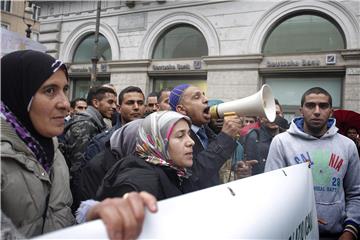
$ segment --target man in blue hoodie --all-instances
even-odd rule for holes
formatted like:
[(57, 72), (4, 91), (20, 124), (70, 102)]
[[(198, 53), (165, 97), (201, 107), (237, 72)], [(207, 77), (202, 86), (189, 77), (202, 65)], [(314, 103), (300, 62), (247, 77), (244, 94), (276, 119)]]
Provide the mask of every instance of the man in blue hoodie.
[(332, 111), (332, 99), (330, 94), (325, 90), (319, 87), (315, 87), (306, 91), (302, 96), (300, 112), (302, 113), (302, 117), (294, 118), (288, 131), (275, 136), (271, 144), (265, 168), (265, 172), (301, 163), (310, 160), (312, 164), (312, 169), (316, 204), (318, 217), (320, 238), (335, 239), (355, 239), (359, 236), (360, 214), (360, 162), (355, 145), (351, 140), (337, 132), (338, 130), (335, 125), (335, 119), (330, 118)]

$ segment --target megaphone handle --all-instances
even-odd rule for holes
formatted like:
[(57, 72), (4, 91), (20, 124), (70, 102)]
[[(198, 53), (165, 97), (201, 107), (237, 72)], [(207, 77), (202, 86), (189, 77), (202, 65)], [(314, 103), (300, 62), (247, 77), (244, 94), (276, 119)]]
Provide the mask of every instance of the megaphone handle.
[(238, 115), (235, 113), (237, 112), (225, 112), (224, 115), (224, 120), (226, 117), (230, 117)]
[[(228, 118), (230, 118), (234, 116), (237, 116), (236, 112), (225, 112), (224, 115), (224, 120)], [(240, 133), (237, 133), (235, 137), (235, 138), (237, 141), (240, 137)]]

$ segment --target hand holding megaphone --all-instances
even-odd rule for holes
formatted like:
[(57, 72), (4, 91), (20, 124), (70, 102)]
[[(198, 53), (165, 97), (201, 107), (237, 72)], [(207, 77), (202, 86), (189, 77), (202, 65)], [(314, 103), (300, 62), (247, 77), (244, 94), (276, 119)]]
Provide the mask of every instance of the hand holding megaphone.
[(211, 118), (215, 119), (220, 118), (224, 118), (224, 115), (229, 112), (235, 112), (239, 116), (254, 116), (265, 117), (271, 122), (275, 121), (276, 113), (275, 100), (272, 94), (271, 88), (266, 84), (262, 86), (261, 90), (254, 94), (248, 97), (212, 106), (211, 106), (209, 111), (211, 116)]
[(226, 113), (224, 117), (224, 123), (222, 128), (221, 131), (222, 132), (230, 136), (235, 139), (236, 137), (237, 139), (240, 135), (239, 136), (240, 131), (243, 126), (243, 122), (240, 118), (236, 113)]

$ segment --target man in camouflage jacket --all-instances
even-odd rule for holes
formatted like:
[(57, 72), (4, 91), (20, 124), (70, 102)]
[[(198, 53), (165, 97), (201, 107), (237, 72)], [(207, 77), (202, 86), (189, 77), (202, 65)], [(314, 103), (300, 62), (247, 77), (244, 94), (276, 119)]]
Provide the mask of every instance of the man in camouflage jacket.
[(70, 169), (70, 178), (71, 176), (70, 185), (74, 200), (72, 209), (75, 211), (79, 205), (76, 195), (78, 183), (82, 162), (84, 162), (84, 153), (89, 142), (93, 137), (106, 129), (106, 125), (103, 118), (108, 118), (110, 119), (116, 108), (116, 94), (113, 89), (105, 87), (96, 87), (89, 90), (87, 99), (88, 107), (85, 113), (76, 113), (71, 120), (66, 125), (64, 131), (65, 146), (63, 148), (63, 153)]

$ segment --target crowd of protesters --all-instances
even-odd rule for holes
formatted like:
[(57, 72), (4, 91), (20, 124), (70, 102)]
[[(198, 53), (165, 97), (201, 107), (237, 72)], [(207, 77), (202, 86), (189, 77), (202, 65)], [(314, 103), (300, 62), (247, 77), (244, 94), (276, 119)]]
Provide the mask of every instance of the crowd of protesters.
[[(319, 87), (311, 88), (303, 94), (300, 107), (301, 116), (292, 120), (290, 124), (284, 117), (280, 103), (276, 99), (276, 117), (274, 122), (259, 116), (231, 116), (215, 120), (210, 117), (209, 106), (220, 104), (221, 100), (207, 98), (199, 87), (188, 84), (181, 84), (172, 88), (150, 93), (146, 98), (141, 89), (135, 86), (126, 87), (120, 91), (110, 84), (90, 88), (86, 98), (77, 98), (69, 102), (67, 96), (69, 81), (66, 65), (46, 54), (30, 50), (25, 50), (8, 54), (1, 59), (1, 201), (2, 223), (2, 235), (6, 233), (19, 238), (29, 238), (94, 219), (101, 218), (104, 222), (111, 239), (135, 239), (140, 233), (146, 207), (152, 212), (157, 212), (157, 201), (218, 185), (224, 183), (307, 161), (311, 162), (313, 175), (320, 175), (314, 183), (315, 196), (319, 225), (320, 237), (331, 239), (357, 239), (359, 235), (360, 215), (360, 190), (359, 129), (352, 127), (347, 130), (347, 137), (337, 133), (336, 122), (332, 117), (332, 97), (327, 91)], [(322, 190), (331, 185), (335, 191)], [(319, 157), (319, 151), (330, 158)], [(335, 164), (333, 158), (342, 159)], [(332, 180), (325, 183), (324, 178)], [(306, 160), (298, 156), (307, 156)]]

